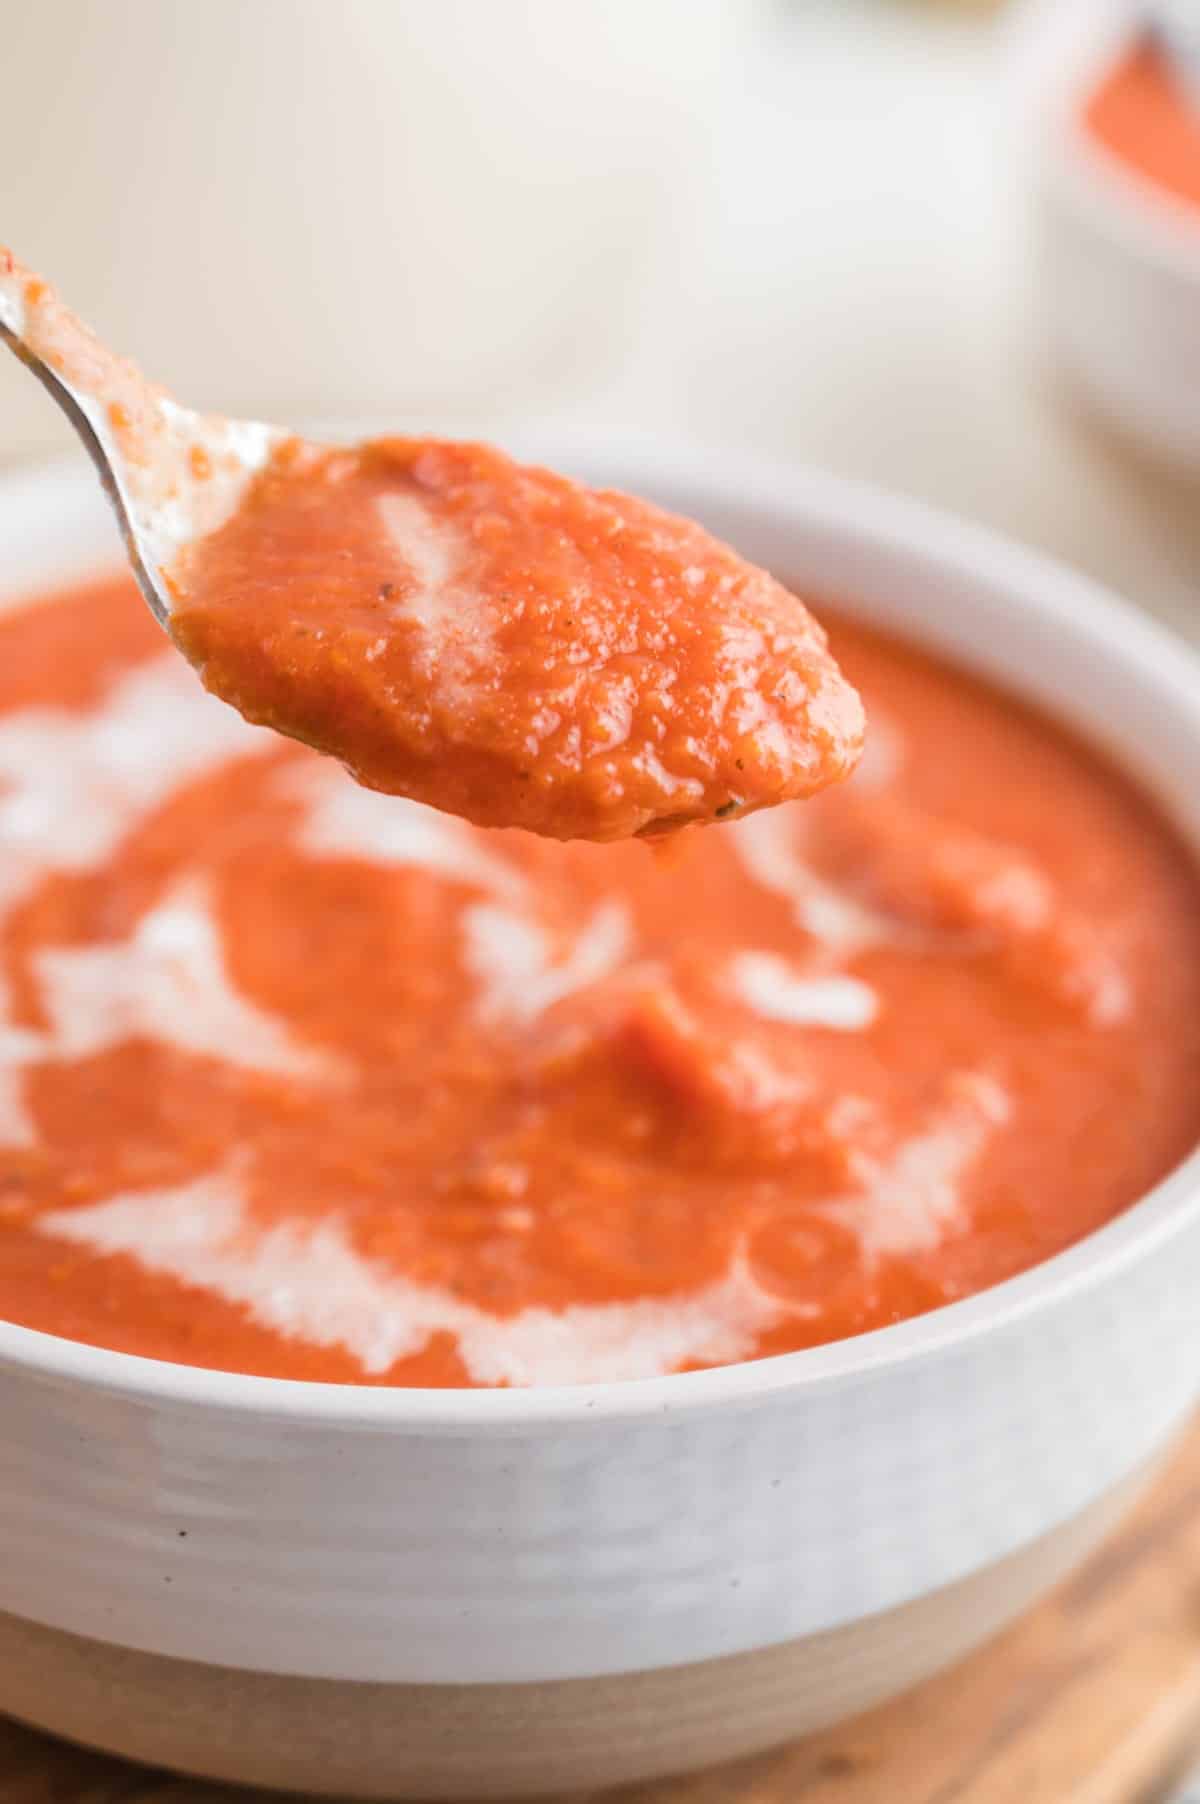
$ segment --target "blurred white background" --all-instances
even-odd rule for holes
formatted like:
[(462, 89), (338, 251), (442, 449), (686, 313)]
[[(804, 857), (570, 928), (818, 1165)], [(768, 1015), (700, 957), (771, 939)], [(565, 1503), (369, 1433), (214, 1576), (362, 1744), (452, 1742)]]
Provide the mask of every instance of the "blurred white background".
[[(679, 189), (711, 163), (713, 110), (761, 21), (757, 0), (193, 0), (0, 0), (3, 82), (0, 163), (6, 174), (1, 234), (151, 371), (206, 406), (281, 416), (502, 411), (588, 397), (622, 365), (655, 269), (679, 264), (674, 222), (686, 211)], [(33, 446), (49, 429), (40, 397), (4, 389), (6, 441)]]
[[(1037, 98), (1046, 75), (1062, 73), (1065, 41), (1109, 9), (1110, 0), (1028, 0), (986, 17), (969, 7), (876, 0), (272, 0), (0, 0), (2, 237), (49, 274), (103, 331), (194, 404), (293, 420), (350, 414), (435, 430), (557, 415), (760, 446), (917, 493), (1049, 547), (1182, 622), (1200, 612), (1200, 504), (1089, 429), (1055, 390), (1035, 341), (1029, 196)], [(64, 443), (50, 407), (15, 367), (0, 370), (0, 455), (28, 454)]]

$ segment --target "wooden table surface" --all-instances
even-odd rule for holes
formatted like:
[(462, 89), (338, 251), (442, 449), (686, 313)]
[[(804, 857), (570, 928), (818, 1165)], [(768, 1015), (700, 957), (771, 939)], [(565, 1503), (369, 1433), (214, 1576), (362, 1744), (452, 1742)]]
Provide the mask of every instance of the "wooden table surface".
[[(1200, 1430), (1195, 1426), (1121, 1530), (1049, 1599), (1013, 1628), (959, 1666), (888, 1706), (785, 1750), (699, 1776), (606, 1794), (612, 1804), (1155, 1804), (1200, 1742)], [(67, 1746), (0, 1719), (0, 1804), (247, 1804), (251, 1793), (181, 1779)], [(557, 1804), (590, 1804), (580, 1795)]]

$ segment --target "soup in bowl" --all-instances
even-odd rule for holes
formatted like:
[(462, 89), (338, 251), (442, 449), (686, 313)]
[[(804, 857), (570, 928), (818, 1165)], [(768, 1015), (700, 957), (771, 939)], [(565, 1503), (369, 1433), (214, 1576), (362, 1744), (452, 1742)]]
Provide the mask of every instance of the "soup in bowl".
[(920, 509), (811, 475), (639, 446), (550, 447), (569, 470), (694, 515), (820, 606), (872, 723), (862, 769), (823, 798), (696, 830), (669, 848), (551, 844), (483, 829), (356, 788), (336, 766), (251, 727), (202, 691), (111, 569), (112, 539), (82, 470), (14, 479), (0, 498), (7, 603), (0, 617), (0, 816), (5, 832), (0, 1381), (11, 1476), (0, 1503), (7, 1710), (86, 1740), (213, 1775), (347, 1793), (477, 1795), (637, 1778), (769, 1744), (910, 1684), (1008, 1618), (1102, 1532), (1196, 1394), (1192, 1309), (1200, 931), (1194, 849), (1200, 686), (1185, 651), (1056, 567)]

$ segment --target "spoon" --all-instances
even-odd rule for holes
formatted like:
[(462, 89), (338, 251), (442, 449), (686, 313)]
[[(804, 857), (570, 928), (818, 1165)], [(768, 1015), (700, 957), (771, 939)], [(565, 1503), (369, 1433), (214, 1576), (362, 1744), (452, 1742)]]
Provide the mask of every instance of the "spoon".
[(1143, 16), (1144, 29), (1163, 55), (1195, 104), (1200, 107), (1200, 0), (1143, 0)]
[(213, 531), (235, 512), (251, 482), (286, 435), (280, 428), (260, 422), (205, 416), (179, 405), (164, 389), (147, 381), (130, 361), (116, 355), (35, 275), (0, 245), (0, 337), (39, 380), (70, 421), (90, 454), (114, 510), (134, 574), (156, 620), (166, 628), (171, 595), (165, 572), (188, 546)]
[(794, 594), (696, 525), (637, 500), (517, 463), (488, 446), (424, 439), (386, 439), (338, 448), (310, 443), (267, 424), (191, 412), (103, 344), (41, 279), (0, 246), (0, 336), (46, 387), (84, 441), (114, 507), (137, 581), (154, 615), (209, 688), (247, 717), (338, 758), (358, 781), (487, 825), (597, 841), (663, 833), (808, 795), (849, 773), (862, 746), (862, 704), (836, 666), (821, 629)]

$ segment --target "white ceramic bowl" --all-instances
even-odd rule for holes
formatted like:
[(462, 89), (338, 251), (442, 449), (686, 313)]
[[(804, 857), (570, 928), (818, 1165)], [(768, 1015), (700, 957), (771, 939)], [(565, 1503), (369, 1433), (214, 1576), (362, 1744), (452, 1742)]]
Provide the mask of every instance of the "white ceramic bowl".
[[(132, 1358), (0, 1325), (0, 1708), (88, 1741), (214, 1775), (346, 1793), (477, 1797), (634, 1778), (764, 1746), (857, 1709), (929, 1672), (1005, 1621), (1094, 1541), (1182, 1421), (1200, 1389), (1200, 1162), (1193, 1159), (1135, 1207), (1076, 1247), (986, 1293), (909, 1322), (816, 1350), (668, 1379), (565, 1389), (443, 1392), (342, 1388), (209, 1372)], [(541, 441), (517, 447), (690, 512), (796, 583), (952, 653), (1075, 723), (1143, 779), (1200, 847), (1200, 673), (1189, 653), (1140, 617), (1055, 565), (922, 508), (817, 475), (672, 449)], [(0, 483), (0, 586), (9, 593), (113, 558), (117, 543), (90, 473), (81, 465)]]
[(1200, 474), (1200, 211), (1160, 188), (1101, 144), (1082, 124), (1081, 105), (1112, 61), (1131, 40), (1134, 5), (1110, 6), (1106, 28), (1086, 31), (1081, 54), (1070, 56), (1048, 111), (1041, 142), (1039, 194), (1040, 258), (1037, 298), (1051, 350), (1077, 389), (1113, 427), (1159, 459), (1189, 473)]

